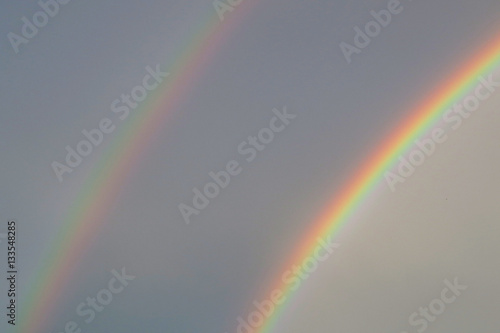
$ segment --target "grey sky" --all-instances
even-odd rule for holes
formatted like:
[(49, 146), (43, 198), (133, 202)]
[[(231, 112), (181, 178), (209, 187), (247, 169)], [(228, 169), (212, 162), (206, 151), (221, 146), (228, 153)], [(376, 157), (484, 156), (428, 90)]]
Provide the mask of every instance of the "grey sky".
[[(68, 320), (83, 321), (74, 313), (77, 305), (106, 286), (112, 270), (124, 267), (137, 278), (90, 324), (82, 326), (83, 332), (236, 332), (237, 316), (246, 316), (253, 300), (266, 293), (283, 268), (284, 263), (350, 174), (391, 130), (483, 44), (499, 32), (493, 30), (500, 13), (500, 4), (494, 0), (401, 1), (404, 10), (348, 64), (338, 44), (342, 42), (353, 43), (355, 26), (362, 26), (372, 18), (369, 11), (387, 8), (388, 1), (333, 1), (262, 0), (236, 29), (165, 125), (152, 144), (145, 148), (137, 170), (124, 179), (123, 190), (81, 261), (75, 278), (70, 282), (45, 332), (59, 332)], [(493, 333), (498, 326), (499, 299), (491, 296), (498, 290), (498, 271), (493, 253), (498, 253), (498, 185), (498, 109), (500, 98), (497, 94), (489, 100), (426, 161), (394, 194), (385, 186), (360, 212), (358, 218), (339, 235), (340, 248), (302, 287), (277, 326), (277, 332), (417, 332), (408, 325), (408, 315), (439, 295), (444, 279), (458, 278), (470, 287), (428, 328), (427, 332), (479, 331)], [(10, 217), (19, 221), (20, 293), (24, 297), (69, 208), (90, 173), (127, 125), (116, 121), (117, 128), (60, 184), (51, 168), (52, 161), (64, 161), (66, 144), (74, 147), (83, 137), (80, 131), (94, 129), (103, 117), (117, 119), (110, 109), (111, 102), (143, 81), (146, 66), (160, 64), (166, 73), (174, 68), (173, 57), (194, 35), (207, 15), (216, 15), (211, 0), (170, 1), (71, 1), (16, 54), (7, 37), (8, 32), (20, 33), (23, 16), (31, 17), (39, 8), (35, 1), (17, 2), (2, 0), (0, 15), (0, 97), (2, 101), (0, 143), (2, 158), (1, 229)], [(193, 190), (211, 181), (208, 172), (223, 170), (230, 159), (240, 161), (243, 171), (186, 226), (177, 206), (181, 203), (192, 204)], [(250, 163), (237, 151), (240, 143), (269, 125), (273, 108), (284, 109), (297, 117)], [(0, 330), (12, 330), (2, 317)], [(6, 300), (3, 281), (0, 299)]]

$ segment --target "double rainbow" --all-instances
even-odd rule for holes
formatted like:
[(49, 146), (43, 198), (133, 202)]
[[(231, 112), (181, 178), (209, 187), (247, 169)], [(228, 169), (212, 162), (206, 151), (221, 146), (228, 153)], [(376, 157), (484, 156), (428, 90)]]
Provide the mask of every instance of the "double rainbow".
[[(213, 13), (201, 25), (196, 35), (192, 37), (168, 68), (170, 75), (163, 84), (164, 90), (158, 91), (138, 110), (128, 119), (86, 181), (65, 218), (63, 225), (46, 256), (47, 261), (33, 278), (34, 283), (27, 297), (22, 303), (19, 332), (26, 333), (40, 333), (46, 328), (54, 311), (85, 252), (88, 241), (98, 232), (100, 224), (104, 221), (128, 176), (137, 168), (144, 147), (149, 146), (176, 108), (184, 101), (219, 49), (243, 18), (258, 4), (259, 0), (245, 1), (222, 22)], [(495, 40), (457, 73), (439, 90), (411, 112), (409, 117), (374, 152), (346, 184), (323, 213), (284, 267), (288, 267), (310, 256), (316, 245), (316, 239), (336, 235), (382, 179), (385, 171), (390, 169), (397, 158), (411, 147), (412, 143), (432, 126), (449, 106), (464, 96), (474, 85), (478, 76), (491, 72), (500, 63), (500, 40)], [(271, 333), (289, 301), (277, 309), (273, 315), (259, 328), (258, 333)], [(284, 290), (286, 296), (291, 296), (292, 290), (279, 278), (272, 289)]]

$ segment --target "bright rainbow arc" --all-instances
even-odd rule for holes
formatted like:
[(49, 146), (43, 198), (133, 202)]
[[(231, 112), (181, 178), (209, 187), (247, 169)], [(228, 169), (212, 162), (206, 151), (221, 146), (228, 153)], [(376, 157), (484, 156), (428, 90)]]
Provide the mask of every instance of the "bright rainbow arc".
[[(34, 280), (38, 281), (33, 287), (26, 300), (26, 306), (22, 308), (22, 318), (28, 318), (27, 322), (20, 320), (19, 331), (23, 333), (41, 333), (62, 296), (63, 292), (76, 268), (75, 264), (84, 254), (87, 242), (97, 233), (101, 222), (109, 212), (121, 190), (125, 179), (137, 168), (143, 148), (148, 146), (164, 125), (172, 111), (181, 104), (218, 49), (228, 37), (243, 15), (249, 12), (260, 1), (254, 0), (243, 2), (222, 24), (212, 15), (182, 50), (168, 68), (170, 75), (163, 84), (166, 89), (156, 93), (124, 123), (119, 124), (122, 128), (104, 155), (105, 156), (92, 172), (75, 201), (47, 256), (48, 260)], [(367, 196), (380, 181), (382, 174), (392, 166), (396, 158), (410, 147), (415, 139), (424, 133), (438, 118), (442, 112), (471, 89), (477, 76), (490, 71), (500, 62), (500, 41), (485, 51), (469, 66), (450, 81), (441, 92), (436, 93), (428, 102), (416, 109), (404, 124), (368, 159), (368, 163), (355, 174), (354, 181), (347, 184), (333, 204), (323, 215), (308, 237), (300, 246), (292, 257), (291, 264), (309, 256), (316, 243), (317, 236), (335, 235)], [(259, 332), (266, 333), (271, 331), (280, 315), (286, 309), (285, 302), (261, 328)], [(289, 297), (293, 292), (280, 281), (277, 288), (284, 291)]]
[(218, 51), (260, 0), (244, 1), (234, 11), (226, 13), (224, 21), (220, 21), (212, 7), (208, 17), (197, 29), (195, 35), (188, 39), (169, 66), (161, 68), (171, 74), (162, 82), (163, 87), (154, 93), (121, 124), (116, 135), (78, 194), (46, 256), (47, 260), (33, 279), (32, 286), (20, 309), (21, 313), (17, 331), (24, 333), (43, 333), (47, 326), (52, 315), (77, 267), (80, 258), (84, 256), (87, 246), (112, 208), (127, 178), (137, 168), (146, 147), (150, 146), (165, 124), (172, 112), (179, 107), (199, 80)]
[[(442, 90), (438, 91), (424, 103), (416, 108), (397, 130), (386, 138), (381, 146), (367, 160), (363, 167), (357, 170), (335, 198), (332, 203), (320, 217), (314, 228), (294, 252), (283, 271), (313, 255), (314, 250), (317, 245), (317, 239), (336, 235), (349, 220), (359, 207), (382, 181), (385, 171), (389, 170), (397, 162), (397, 158), (409, 150), (413, 145), (415, 140), (422, 136), (433, 125), (437, 122), (445, 111), (475, 87), (478, 77), (494, 71), (500, 64), (500, 40), (497, 36), (494, 42), (473, 59), (464, 69), (447, 81)], [(280, 289), (287, 301), (281, 305), (277, 305), (275, 312), (257, 329), (255, 333), (269, 333), (274, 330), (291, 300), (294, 293), (290, 286), (283, 282), (280, 277), (271, 290)]]

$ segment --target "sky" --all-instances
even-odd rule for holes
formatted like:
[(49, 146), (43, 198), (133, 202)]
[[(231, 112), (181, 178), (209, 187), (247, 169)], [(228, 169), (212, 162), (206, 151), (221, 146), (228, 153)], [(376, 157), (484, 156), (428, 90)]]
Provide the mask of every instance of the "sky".
[[(0, 0), (0, 114), (1, 188), (0, 233), (6, 233), (9, 219), (17, 221), (18, 313), (16, 328), (2, 315), (0, 331), (13, 332), (36, 315), (20, 315), (29, 302), (29, 291), (42, 282), (38, 274), (50, 261), (49, 254), (59, 234), (69, 222), (66, 217), (96, 169), (116, 151), (115, 147), (132, 132), (149, 138), (134, 155), (134, 168), (116, 162), (109, 176), (125, 173), (100, 218), (81, 222), (98, 225), (72, 263), (73, 275), (62, 284), (52, 310), (43, 315), (46, 321), (34, 324), (38, 333), (63, 332), (67, 322), (75, 321), (83, 332), (187, 332), (238, 333), (238, 317), (248, 318), (255, 305), (270, 294), (287, 261), (352, 175), (413, 110), (438, 89), (499, 34), (500, 2), (493, 0), (401, 0), (399, 11), (370, 43), (346, 60), (340, 43), (354, 44), (355, 27), (362, 27), (373, 18), (371, 12), (386, 9), (391, 1), (332, 1), (262, 0), (250, 5), (245, 0), (220, 18), (212, 0), (78, 1), (60, 4), (58, 12), (26, 43), (13, 47), (8, 34), (22, 35), (23, 17), (33, 22), (33, 15), (42, 9), (36, 1), (15, 2)], [(500, 95), (494, 91), (456, 130), (443, 120), (432, 126), (443, 130), (447, 138), (404, 183), (397, 183), (393, 192), (384, 181), (335, 237), (339, 248), (310, 275), (288, 301), (271, 332), (416, 332), (425, 325), (410, 325), (409, 317), (441, 296), (447, 280), (468, 286), (434, 321), (428, 320), (425, 332), (496, 331), (498, 326), (498, 220), (499, 156)], [(85, 137), (81, 132), (98, 128), (103, 119), (111, 119), (115, 128), (60, 182), (53, 168), (54, 161), (64, 164), (68, 145), (74, 150)], [(209, 173), (227, 169), (229, 161), (237, 161), (241, 171), (186, 224), (179, 205), (193, 206), (193, 191), (212, 181)], [(80, 304), (97, 295), (122, 268), (135, 278), (88, 323), (75, 311)], [(139, 85), (154, 71), (169, 73), (123, 121), (111, 107), (113, 102)], [(271, 119), (285, 112), (292, 115), (251, 162), (240, 151), (250, 137), (271, 126)], [(206, 22), (211, 22), (225, 34), (221, 41), (209, 40), (211, 47), (187, 49), (206, 31)], [(168, 113), (166, 120), (140, 133), (134, 121), (149, 113)], [(154, 101), (177, 98), (179, 91), (167, 96), (168, 87), (180, 87), (191, 69), (194, 73), (175, 107), (163, 108)], [(179, 76), (175, 74), (184, 58), (210, 51), (199, 67), (188, 62)], [(6, 276), (6, 242), (0, 242), (0, 268)], [(2, 304), (9, 302), (6, 279), (1, 278), (0, 297)], [(90, 189), (97, 194), (108, 185), (106, 178)], [(491, 77), (500, 83), (500, 71), (496, 68)], [(36, 299), (37, 310), (45, 307)]]

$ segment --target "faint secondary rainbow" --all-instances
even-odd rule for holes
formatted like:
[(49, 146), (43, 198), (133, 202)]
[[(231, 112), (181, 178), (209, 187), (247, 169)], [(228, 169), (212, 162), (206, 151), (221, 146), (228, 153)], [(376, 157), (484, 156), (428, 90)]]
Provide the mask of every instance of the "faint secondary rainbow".
[[(500, 39), (497, 35), (494, 40), (454, 75), (438, 90), (421, 104), (417, 106), (395, 131), (388, 136), (379, 147), (353, 175), (340, 190), (331, 203), (321, 215), (308, 235), (297, 247), (282, 271), (283, 272), (293, 265), (302, 262), (307, 258), (313, 256), (314, 250), (317, 245), (317, 239), (336, 235), (350, 219), (360, 206), (383, 180), (385, 172), (389, 170), (397, 161), (398, 157), (408, 151), (414, 144), (414, 140), (420, 137), (434, 125), (448, 108), (461, 99), (477, 85), (477, 78), (482, 75), (489, 74), (500, 65)], [(255, 332), (262, 333), (269, 333), (275, 329), (278, 321), (283, 315), (294, 293), (290, 285), (283, 282), (280, 275), (273, 287), (267, 290), (281, 290), (288, 301), (278, 306), (275, 311)]]
[(61, 300), (65, 290), (78, 265), (79, 260), (84, 254), (89, 242), (96, 234), (111, 209), (127, 178), (139, 164), (141, 155), (159, 133), (174, 110), (180, 106), (197, 82), (220, 48), (260, 0), (245, 1), (236, 7), (234, 11), (225, 13), (224, 21), (220, 22), (213, 8), (208, 8), (208, 18), (200, 24), (193, 35), (189, 37), (170, 63), (161, 69), (170, 73), (158, 90), (151, 96), (123, 122), (106, 150), (77, 195), (64, 219), (63, 224), (50, 247), (41, 268), (32, 278), (33, 283), (27, 295), (21, 304), (19, 321), (17, 327), (17, 332), (28, 333), (44, 333), (56, 307)]

